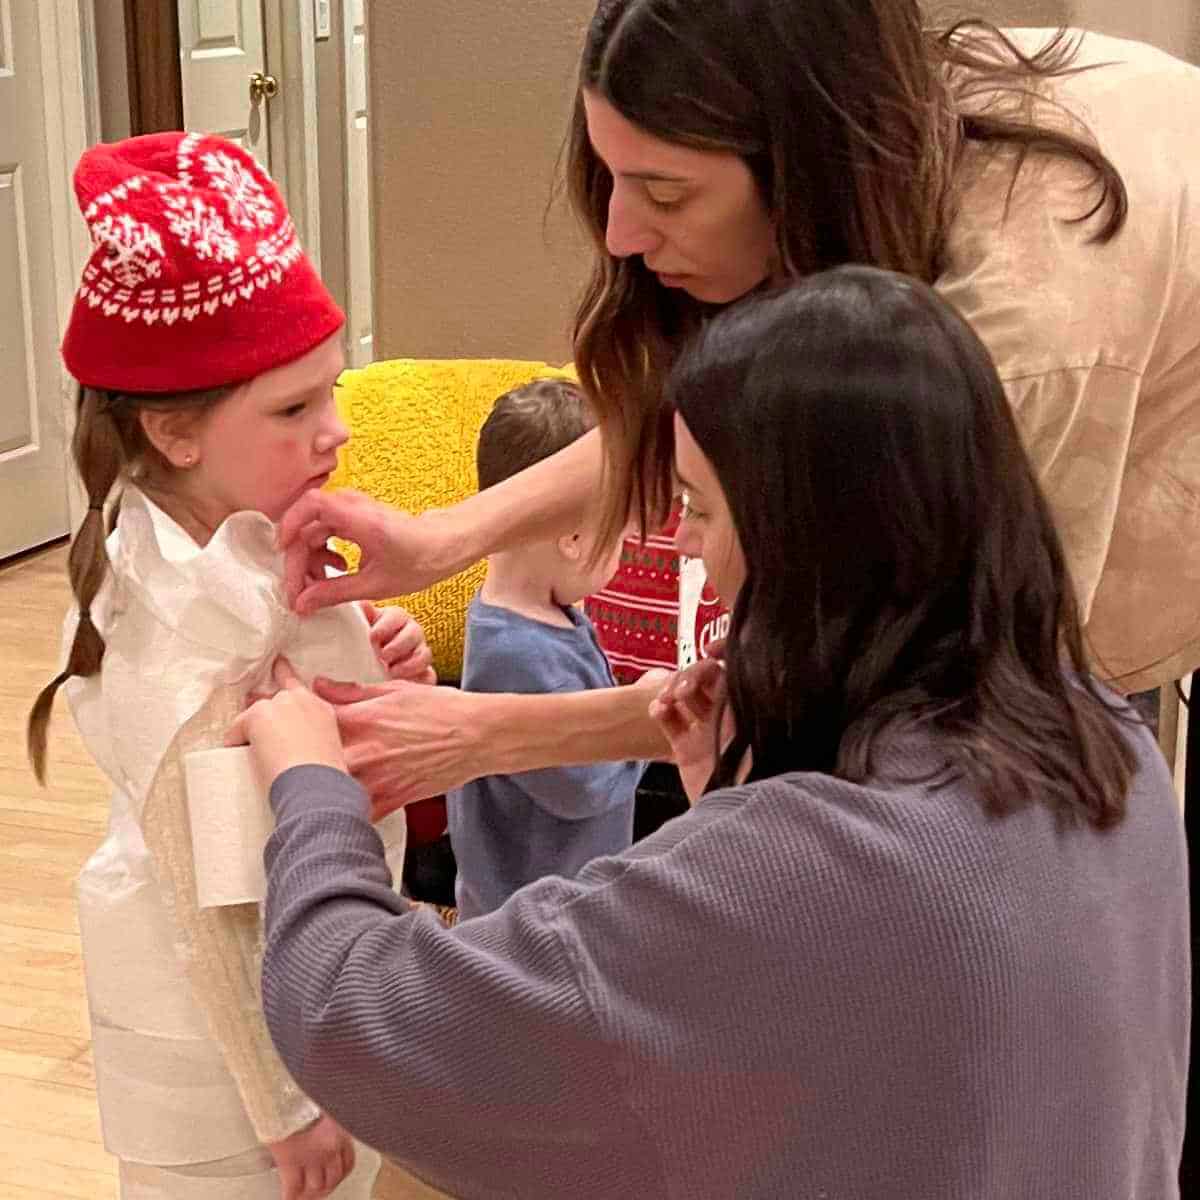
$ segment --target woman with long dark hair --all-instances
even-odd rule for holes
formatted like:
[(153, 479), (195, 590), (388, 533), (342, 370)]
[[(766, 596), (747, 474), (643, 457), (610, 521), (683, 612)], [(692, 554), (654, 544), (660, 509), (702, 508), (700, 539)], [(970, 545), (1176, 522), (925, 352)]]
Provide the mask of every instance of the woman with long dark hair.
[[(671, 432), (663, 400), (664, 380), (686, 336), (722, 307), (758, 290), (848, 262), (896, 270), (935, 286), (974, 326), (991, 353), (1062, 536), (1095, 671), (1127, 692), (1159, 686), (1200, 665), (1200, 454), (1200, 239), (1190, 235), (1189, 197), (1200, 192), (1193, 114), (1200, 110), (1200, 71), (1141, 44), (1064, 31), (1001, 31), (977, 21), (928, 30), (914, 0), (600, 0), (586, 36), (564, 158), (566, 191), (594, 247), (593, 272), (576, 314), (574, 355), (581, 379), (602, 418), (600, 432), (479, 498), (413, 519), (348, 493), (307, 495), (283, 522), (293, 598), (302, 611), (336, 600), (409, 593), (485, 555), (571, 521), (599, 495), (613, 537), (634, 510), (652, 531), (670, 509)], [(644, 713), (648, 689), (566, 697), (486, 696), (388, 687), (332, 689), (355, 770), (384, 806), (439, 792), (479, 775), (578, 761), (653, 757), (664, 749)], [(331, 532), (361, 543), (361, 573), (326, 582), (320, 569)], [(699, 563), (687, 564), (679, 640), (692, 642)]]
[(347, 1128), (454, 1195), (820, 1197), (1022, 1200), (1177, 1196), (1187, 1054), (1187, 879), (1181, 820), (1169, 775), (1148, 729), (1088, 672), (1065, 556), (989, 356), (970, 328), (923, 283), (871, 268), (841, 268), (722, 312), (677, 356), (663, 390), (674, 428), (674, 473), (684, 498), (679, 550), (700, 558), (732, 614), (724, 661), (729, 705), (668, 691), (654, 709), (697, 803), (621, 856), (596, 860), (572, 880), (547, 878), (518, 891), (500, 910), (450, 929), (392, 894), (366, 791), (348, 776), (335, 712), (279, 664), (280, 692), (239, 717), (229, 740), (250, 740), (279, 822), (269, 845), (264, 1007), (280, 1053), (302, 1088)]

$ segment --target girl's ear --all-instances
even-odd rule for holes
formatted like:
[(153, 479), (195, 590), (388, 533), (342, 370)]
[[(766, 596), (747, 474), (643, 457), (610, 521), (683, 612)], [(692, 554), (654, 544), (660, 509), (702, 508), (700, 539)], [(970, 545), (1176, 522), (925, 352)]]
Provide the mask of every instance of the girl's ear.
[(582, 541), (580, 532), (558, 538), (557, 545), (560, 553), (569, 561), (573, 563), (578, 563), (582, 554)]
[(196, 414), (183, 410), (160, 410), (141, 408), (137, 414), (143, 432), (149, 442), (170, 465), (178, 469), (186, 469), (196, 466), (199, 460)]

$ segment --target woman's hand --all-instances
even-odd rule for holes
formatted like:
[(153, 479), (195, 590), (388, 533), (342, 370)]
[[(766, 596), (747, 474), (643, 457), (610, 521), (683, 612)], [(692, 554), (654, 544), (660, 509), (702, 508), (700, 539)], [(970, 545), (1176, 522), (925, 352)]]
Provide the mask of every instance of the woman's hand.
[(279, 689), (274, 696), (257, 700), (239, 715), (226, 734), (226, 746), (249, 744), (259, 777), (268, 788), (281, 773), (293, 766), (317, 764), (346, 772), (347, 764), (338, 730), (338, 722), (330, 705), (307, 690), (286, 659), (278, 658), (273, 667), (273, 678)]
[[(353, 490), (330, 492), (311, 490), (304, 493), (283, 516), (276, 540), (286, 556), (285, 585), (289, 602), (298, 613), (308, 613), (341, 602), (407, 594), (423, 589), (469, 564), (459, 561), (461, 541), (445, 511), (434, 510), (416, 518)], [(326, 579), (325, 566), (344, 567), (344, 562), (325, 545), (334, 536), (357, 544), (361, 552), (358, 572)]]
[(267, 1145), (280, 1177), (282, 1200), (323, 1200), (352, 1172), (355, 1160), (353, 1141), (348, 1134), (327, 1115), (322, 1115), (315, 1123), (282, 1140)]
[(472, 695), (450, 687), (426, 687), (402, 680), (365, 686), (319, 679), (313, 681), (315, 694), (331, 704), (350, 772), (371, 795), (373, 821), (409, 803), (441, 794), (485, 773), (472, 754)]
[(650, 713), (671, 745), (673, 760), (678, 768), (688, 800), (694, 804), (703, 793), (715, 769), (718, 742), (716, 728), (717, 714), (723, 714), (720, 742), (721, 751), (728, 746), (733, 734), (732, 715), (725, 703), (726, 687), (723, 661), (718, 657), (709, 657), (672, 676), (650, 705)]
[(437, 676), (432, 664), (432, 654), (425, 638), (423, 628), (403, 607), (391, 606), (380, 609), (367, 600), (360, 604), (371, 628), (370, 641), (380, 662), (392, 680), (408, 680), (417, 684), (433, 685), (437, 683)]

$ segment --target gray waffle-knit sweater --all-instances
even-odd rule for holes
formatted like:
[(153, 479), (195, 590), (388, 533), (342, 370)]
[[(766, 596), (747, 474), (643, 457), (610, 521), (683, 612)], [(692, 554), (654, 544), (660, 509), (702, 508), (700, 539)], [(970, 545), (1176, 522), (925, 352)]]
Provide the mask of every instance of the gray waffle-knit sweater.
[[(302, 1088), (351, 1131), (451, 1194), (467, 1197), (783, 1197), (810, 1200), (1153, 1200), (1174, 1196), (1183, 1125), (1189, 1008), (1188, 920), (1183, 827), (1165, 766), (1148, 733), (1135, 733), (1140, 764), (1125, 821), (1113, 831), (1061, 830), (1043, 806), (992, 820), (964, 787), (862, 786), (800, 773), (714, 794), (621, 856), (596, 860), (571, 881), (551, 877), (520, 890), (499, 910), (453, 929), (397, 900), (359, 785), (326, 767), (293, 768), (271, 791), (279, 825), (269, 844), (264, 1008), (280, 1053)], [(931, 766), (928, 749), (890, 759), (907, 774)]]

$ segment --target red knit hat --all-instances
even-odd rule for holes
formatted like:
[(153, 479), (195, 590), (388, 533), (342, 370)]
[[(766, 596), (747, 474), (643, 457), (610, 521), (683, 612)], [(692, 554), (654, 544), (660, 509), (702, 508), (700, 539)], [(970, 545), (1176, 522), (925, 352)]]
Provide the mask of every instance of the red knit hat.
[(223, 138), (204, 134), (169, 132), (137, 137), (87, 150), (76, 168), (73, 185), (95, 246), (77, 293), (62, 350), (69, 371), (81, 384), (113, 391), (160, 393), (215, 387), (243, 381), (302, 356), (343, 326), (344, 317), (305, 256), (277, 187), (248, 152)]

